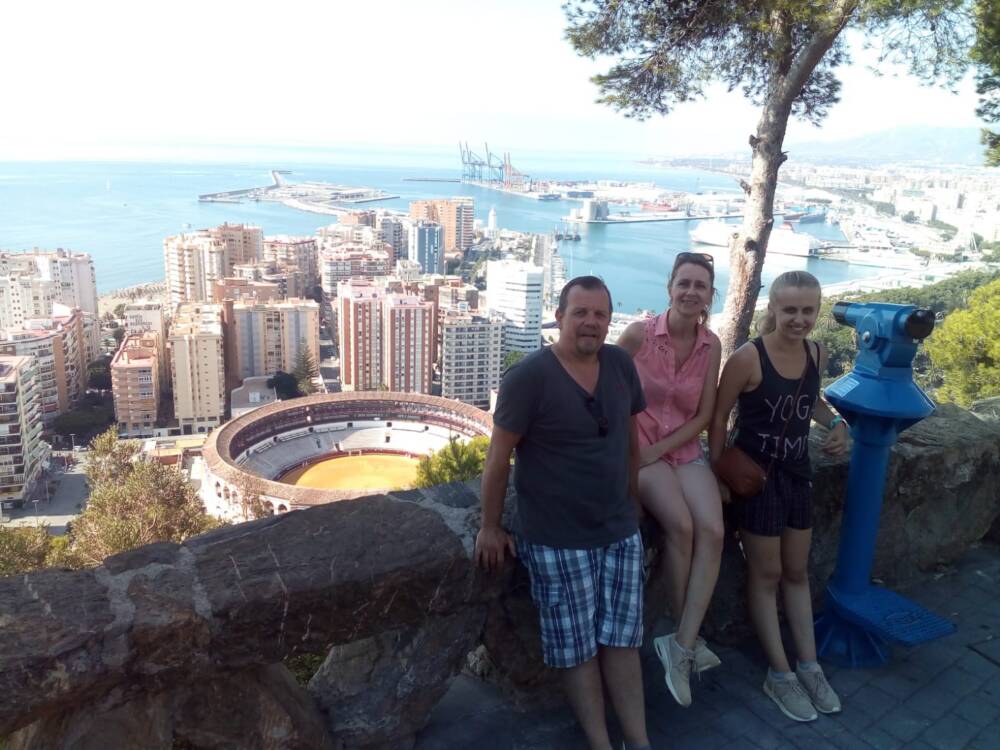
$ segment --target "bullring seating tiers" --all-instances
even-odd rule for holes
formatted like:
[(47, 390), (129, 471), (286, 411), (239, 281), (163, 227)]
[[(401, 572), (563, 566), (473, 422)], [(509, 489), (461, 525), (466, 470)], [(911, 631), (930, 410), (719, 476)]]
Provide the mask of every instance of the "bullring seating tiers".
[(421, 394), (365, 392), (355, 393), (320, 394), (268, 404), (223, 425), (211, 433), (202, 452), (206, 469), (201, 490), (206, 507), (216, 508), (219, 514), (234, 516), (242, 487), (255, 486), (269, 508), (293, 509), (371, 494), (367, 491), (317, 489), (283, 483), (276, 480), (298, 466), (342, 454), (389, 453), (421, 456), (446, 446), (451, 438), (468, 439), (479, 435), (488, 436), (492, 429), (492, 416), (476, 407), (447, 399)]
[[(265, 478), (277, 480), (284, 474), (304, 463), (351, 452), (392, 452), (420, 456), (442, 449), (456, 433), (438, 425), (393, 421), (391, 427), (386, 427), (387, 421), (354, 422), (349, 429), (345, 423), (315, 427), (312, 432), (299, 429), (280, 434), (255, 446), (235, 460), (241, 467)], [(467, 436), (459, 435), (464, 441)]]

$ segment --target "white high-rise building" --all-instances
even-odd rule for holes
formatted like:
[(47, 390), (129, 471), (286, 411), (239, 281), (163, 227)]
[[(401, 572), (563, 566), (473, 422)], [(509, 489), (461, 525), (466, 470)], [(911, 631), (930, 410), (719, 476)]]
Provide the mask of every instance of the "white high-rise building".
[(489, 407), (490, 391), (499, 388), (502, 359), (503, 317), (498, 313), (482, 315), (474, 311), (456, 309), (444, 311), (441, 322), (442, 335), (441, 374), (442, 396), (464, 402), (482, 408)]
[(497, 216), (495, 207), (491, 207), (488, 213), (488, 216), (486, 232), (486, 236), (491, 239), (497, 238), (498, 233), (497, 222)]
[(52, 281), (55, 288), (55, 302), (93, 314), (98, 313), (95, 270), (90, 254), (58, 249), (54, 251), (32, 251), (32, 255), (40, 277)]
[(0, 277), (0, 329), (23, 327), (25, 320), (49, 317), (52, 313), (52, 306), (57, 294), (54, 282), (49, 279), (44, 279), (38, 276), (25, 273), (14, 273)]
[(503, 315), (504, 320), (503, 353), (518, 351), (528, 353), (540, 349), (543, 300), (543, 269), (523, 262), (506, 259), (497, 261), (488, 261), (486, 275), (488, 308)]
[(0, 328), (22, 325), (25, 320), (53, 316), (53, 305), (60, 304), (70, 309), (76, 308), (93, 315), (97, 314), (97, 298), (93, 263), (89, 254), (72, 252), (61, 249), (50, 251), (36, 249), (28, 252), (0, 252)]

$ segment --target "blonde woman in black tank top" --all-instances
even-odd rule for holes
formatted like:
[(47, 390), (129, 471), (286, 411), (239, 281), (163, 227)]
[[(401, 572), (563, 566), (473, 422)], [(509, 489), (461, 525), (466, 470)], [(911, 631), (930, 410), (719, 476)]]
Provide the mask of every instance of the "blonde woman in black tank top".
[[(761, 495), (734, 499), (748, 565), (748, 593), (750, 614), (770, 667), (763, 688), (787, 717), (801, 722), (817, 719), (816, 712), (839, 713), (841, 704), (817, 663), (808, 569), (812, 530), (811, 470), (808, 455), (808, 431), (811, 420), (831, 429), (822, 450), (831, 455), (843, 454), (847, 446), (847, 426), (819, 394), (820, 375), (826, 369), (826, 351), (808, 338), (818, 316), (821, 299), (820, 284), (811, 274), (795, 271), (782, 274), (772, 284), (761, 337), (742, 346), (724, 364), (709, 439), (712, 460), (717, 459), (724, 447), (730, 413), (739, 401), (736, 443), (769, 472)], [(779, 583), (798, 661), (793, 672), (781, 638), (777, 607)], [(730, 500), (728, 487), (720, 486), (724, 501)]]

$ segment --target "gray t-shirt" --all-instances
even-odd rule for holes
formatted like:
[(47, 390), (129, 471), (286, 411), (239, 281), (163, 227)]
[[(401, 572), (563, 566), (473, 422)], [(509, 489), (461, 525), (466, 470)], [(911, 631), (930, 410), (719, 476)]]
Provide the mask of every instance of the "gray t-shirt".
[(617, 346), (605, 345), (598, 352), (600, 371), (593, 397), (573, 379), (548, 347), (530, 354), (504, 375), (493, 420), (499, 427), (522, 436), (516, 448), (514, 483), (517, 493), (515, 531), (531, 543), (566, 549), (589, 549), (613, 544), (637, 532), (638, 524), (635, 503), (629, 496), (629, 443), (630, 417), (646, 408), (640, 381), (629, 354)]

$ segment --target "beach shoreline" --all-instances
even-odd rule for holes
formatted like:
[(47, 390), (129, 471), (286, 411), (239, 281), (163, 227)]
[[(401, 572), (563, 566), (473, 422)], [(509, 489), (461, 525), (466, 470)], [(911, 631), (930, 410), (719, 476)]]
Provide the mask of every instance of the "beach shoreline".
[(116, 307), (121, 304), (127, 304), (142, 300), (146, 301), (163, 302), (165, 297), (166, 288), (164, 280), (157, 282), (147, 282), (109, 291), (98, 295), (98, 316), (102, 317), (109, 312), (113, 312)]

